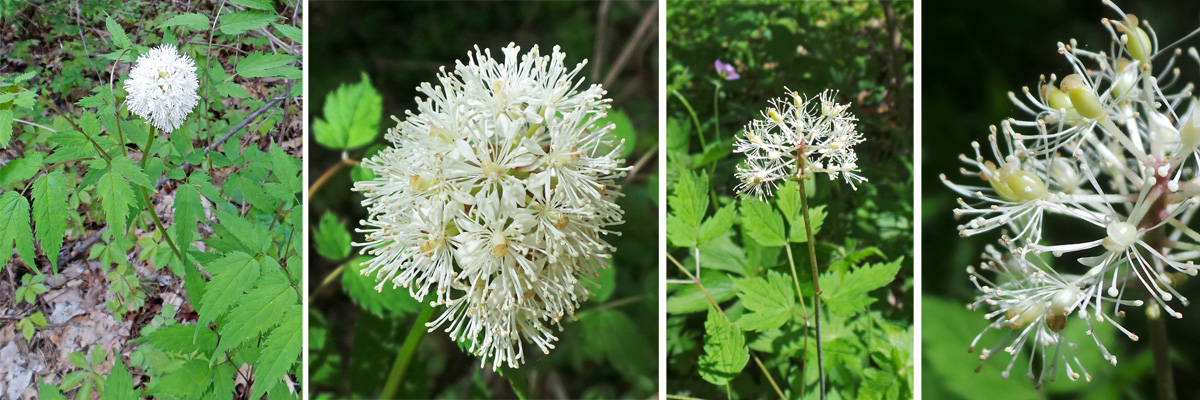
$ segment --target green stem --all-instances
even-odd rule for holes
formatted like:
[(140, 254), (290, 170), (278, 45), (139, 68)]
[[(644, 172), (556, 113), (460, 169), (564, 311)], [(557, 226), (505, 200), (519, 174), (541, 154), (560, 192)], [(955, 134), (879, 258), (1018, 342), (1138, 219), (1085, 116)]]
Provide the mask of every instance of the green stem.
[[(1158, 398), (1164, 400), (1176, 400), (1176, 395), (1173, 374), (1170, 358), (1167, 337), (1167, 330), (1161, 311), (1153, 314), (1148, 310), (1148, 323), (1154, 363), (1154, 375)], [(1153, 303), (1150, 307), (1159, 307)]]
[(716, 81), (714, 90), (713, 102), (714, 112), (714, 121), (715, 119), (714, 128), (715, 142), (719, 143), (721, 139), (720, 130), (720, 124), (719, 120), (720, 116), (719, 107), (719, 96), (721, 88), (721, 84), (720, 81)]
[(35, 92), (34, 93), (40, 100), (68, 122), (71, 126), (86, 137), (106, 161), (111, 161), (111, 156), (90, 136), (81, 128), (77, 125), (72, 118), (40, 94)]
[[(147, 211), (152, 218), (157, 228), (162, 234), (164, 239), (169, 245), (172, 250), (180, 260), (182, 266), (186, 267), (187, 263), (184, 255), (170, 237), (169, 233), (165, 228), (156, 212), (155, 212), (148, 193), (145, 187), (138, 186)], [(157, 130), (152, 127), (149, 133), (146, 146), (142, 150), (142, 158), (140, 167), (143, 171), (150, 157), (150, 148), (153, 146), (154, 140), (157, 135)]]
[[(807, 349), (807, 344), (809, 325), (809, 317), (800, 288), (793, 255), (791, 248), (791, 239), (789, 234), (788, 241), (784, 247), (785, 247), (795, 286), (796, 293), (802, 308), (802, 312), (805, 324), (804, 327), (804, 345)], [(805, 381), (803, 377), (806, 376), (806, 368), (808, 363), (801, 363), (800, 397), (803, 398)]]
[(692, 107), (691, 107), (689, 102), (677, 90), (673, 90), (672, 94), (679, 99), (689, 113), (692, 119), (697, 131), (697, 135), (701, 142), (702, 150), (706, 145), (706, 141), (703, 134), (701, 125), (700, 124), (697, 115)]
[(390, 399), (394, 398), (404, 380), (405, 375), (408, 367), (411, 362), (416, 349), (420, 342), (427, 332), (425, 325), (431, 319), (435, 307), (427, 305), (421, 311), (409, 332), (399, 351), (380, 396), (380, 399)]
[(800, 192), (801, 206), (810, 258), (814, 291), (814, 325), (817, 350), (819, 378), (819, 391), (821, 400), (826, 400), (826, 389), (820, 323), (820, 299), (819, 274), (814, 243), (815, 242), (811, 227), (810, 216), (804, 179), (805, 159), (802, 154), (798, 159), (800, 173), (797, 188)]

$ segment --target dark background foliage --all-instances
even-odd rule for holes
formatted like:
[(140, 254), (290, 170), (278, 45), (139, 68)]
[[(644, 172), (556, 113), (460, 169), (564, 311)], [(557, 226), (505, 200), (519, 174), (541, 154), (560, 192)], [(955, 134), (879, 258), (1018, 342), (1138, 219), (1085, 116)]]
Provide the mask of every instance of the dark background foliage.
[[(1027, 0), (1000, 3), (933, 0), (923, 3), (923, 148), (922, 197), (923, 291), (927, 296), (923, 302), (924, 350), (924, 394), (937, 397), (948, 396), (992, 397), (998, 390), (1022, 398), (1042, 397), (1048, 392), (1056, 397), (1119, 398), (1150, 396), (1155, 392), (1143, 310), (1131, 310), (1124, 325), (1144, 338), (1135, 344), (1119, 334), (1105, 339), (1110, 350), (1116, 350), (1120, 363), (1114, 368), (1097, 357), (1084, 362), (1096, 379), (1092, 384), (1073, 383), (1061, 378), (1039, 394), (1023, 376), (1028, 360), (1018, 362), (1009, 381), (1001, 380), (999, 372), (1010, 358), (996, 356), (982, 372), (973, 373), (979, 355), (965, 352), (969, 342), (986, 324), (981, 312), (969, 313), (963, 307), (977, 294), (966, 275), (965, 266), (979, 263), (983, 247), (998, 240), (998, 232), (959, 239), (952, 213), (957, 196), (938, 180), (939, 173), (960, 182), (971, 182), (971, 178), (960, 175), (958, 155), (970, 151), (970, 141), (986, 141), (988, 127), (1010, 117), (1028, 119), (1007, 97), (1009, 90), (1019, 94), (1023, 85), (1035, 90), (1040, 75), (1056, 74), (1060, 79), (1071, 71), (1064, 57), (1056, 52), (1056, 43), (1076, 39), (1081, 49), (1109, 51), (1110, 36), (1099, 20), (1121, 17), (1099, 1), (1081, 0), (1052, 2)], [(1163, 47), (1200, 27), (1200, 2), (1144, 2), (1118, 1), (1123, 10), (1151, 23)], [(1191, 393), (1196, 375), (1195, 365), (1188, 360), (1200, 354), (1200, 348), (1186, 334), (1200, 328), (1200, 320), (1184, 310), (1185, 320), (1166, 320), (1175, 362), (1175, 382), (1180, 393)], [(1078, 224), (1047, 225), (1047, 239), (1062, 243), (1094, 239), (1095, 231), (1074, 229)], [(1198, 67), (1186, 55), (1175, 63), (1187, 81), (1196, 82)], [(1099, 353), (1091, 339), (1079, 335), (1080, 354)], [(1179, 288), (1184, 295), (1196, 291), (1191, 282)], [(1182, 44), (1183, 50), (1200, 44), (1193, 38)], [(997, 338), (993, 335), (980, 342), (990, 346)]]
[[(537, 43), (546, 55), (556, 43), (567, 55), (567, 65), (590, 59), (581, 74), (589, 83), (604, 82), (614, 109), (626, 112), (637, 134), (636, 145), (626, 160), (628, 165), (645, 160), (633, 179), (625, 183), (621, 201), (627, 223), (617, 229), (622, 235), (608, 238), (618, 249), (614, 258), (616, 290), (604, 305), (589, 300), (576, 314), (580, 318), (599, 308), (622, 313), (631, 323), (588, 331), (603, 324), (566, 320), (555, 349), (549, 356), (527, 351), (526, 371), (534, 397), (605, 398), (650, 396), (656, 389), (658, 321), (657, 238), (657, 159), (658, 33), (653, 22), (640, 38), (632, 40), (644, 16), (656, 9), (653, 2), (591, 2), (539, 1), (531, 2), (314, 2), (310, 32), (312, 118), (319, 117), (327, 95), (340, 85), (357, 82), (364, 71), (384, 98), (381, 131), (396, 126), (389, 117), (414, 107), (415, 88), (422, 82), (435, 82), (439, 66), (452, 70), (455, 60), (464, 60), (475, 45), (499, 55), (499, 49), (513, 41), (525, 52)], [(328, 329), (329, 344), (322, 353), (310, 355), (316, 395), (375, 397), (416, 314), (411, 311), (382, 319), (361, 310), (336, 283), (312, 293), (313, 329)], [(512, 397), (508, 382), (448, 339), (441, 329), (426, 335), (399, 394), (409, 397)], [(350, 191), (351, 177), (344, 170), (319, 189), (310, 202), (313, 226), (325, 212), (332, 212), (351, 227), (366, 217), (361, 195)], [(310, 177), (314, 180), (342, 158), (340, 152), (314, 146), (309, 154)], [(313, 256), (308, 279), (314, 289), (345, 260), (333, 261)], [(614, 65), (627, 47), (630, 54), (617, 70)], [(351, 150), (350, 158), (361, 159), (365, 149)], [(381, 133), (375, 143), (386, 144)]]

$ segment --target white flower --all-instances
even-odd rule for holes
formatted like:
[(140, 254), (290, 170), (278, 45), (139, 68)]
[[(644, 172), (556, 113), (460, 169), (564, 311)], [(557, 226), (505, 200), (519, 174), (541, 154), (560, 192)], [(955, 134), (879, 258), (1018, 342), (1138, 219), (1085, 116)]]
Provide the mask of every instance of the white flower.
[[(1058, 360), (1062, 360), (1071, 379), (1079, 377), (1072, 365), (1088, 376), (1061, 332), (1067, 315), (1076, 314), (1089, 324), (1111, 322), (1133, 341), (1138, 337), (1119, 324), (1120, 306), (1142, 306), (1143, 300), (1128, 300), (1127, 286), (1134, 285), (1132, 296), (1147, 296), (1175, 319), (1185, 315), (1170, 303), (1189, 304), (1174, 287), (1181, 274), (1196, 275), (1199, 269), (1192, 261), (1200, 256), (1200, 233), (1191, 227), (1200, 191), (1196, 170), (1183, 164), (1199, 157), (1200, 123), (1191, 83), (1181, 84), (1175, 62), (1183, 52), (1159, 53), (1156, 36), (1150, 26), (1106, 1), (1122, 18), (1101, 21), (1111, 34), (1111, 52), (1082, 51), (1073, 40), (1057, 47), (1073, 70), (1060, 81), (1054, 76), (1040, 79), (1036, 96), (1026, 87), (1022, 98), (1010, 93), (1011, 100), (1033, 119), (1006, 119), (988, 137), (989, 156), (974, 142), (975, 157), (959, 156), (968, 166), (960, 171), (970, 180), (983, 180), (987, 185), (959, 184), (942, 176), (943, 183), (962, 196), (954, 216), (971, 218), (957, 228), (963, 237), (1001, 229), (1017, 233), (1001, 237), (1007, 254), (988, 247), (984, 269), (1002, 272), (1002, 278), (991, 282), (971, 268), (972, 280), (983, 294), (971, 309), (983, 304), (995, 310), (986, 317), (995, 319), (989, 329), (1005, 327), (1021, 332), (982, 354), (982, 360), (1002, 345), (1013, 356), (1026, 344), (1042, 354), (1043, 368), (1037, 384), (1054, 379)], [(1077, 243), (1064, 243), (1043, 235), (1044, 226), (1063, 225), (1090, 239)], [(1093, 334), (1102, 355), (1115, 365), (1117, 360)], [(1200, 54), (1189, 48), (1188, 55), (1200, 63)], [(1042, 252), (1054, 256), (1043, 261)]]
[(735, 175), (741, 182), (736, 188), (737, 192), (761, 199), (770, 196), (781, 180), (795, 180), (810, 173), (827, 173), (831, 180), (841, 175), (851, 186), (866, 179), (858, 175), (857, 156), (852, 147), (864, 141), (860, 133), (856, 131), (856, 118), (848, 112), (849, 104), (837, 104), (834, 100), (838, 92), (826, 90), (816, 98), (802, 98), (800, 94), (789, 91), (787, 99), (779, 98), (770, 100), (772, 106), (762, 113), (763, 119), (752, 120), (744, 129), (743, 135), (737, 138), (734, 151), (745, 154), (746, 159)]
[(613, 125), (600, 123), (610, 106), (600, 85), (583, 86), (577, 75), (586, 62), (569, 69), (564, 64), (565, 55), (556, 46), (550, 56), (542, 56), (536, 46), (524, 55), (512, 44), (502, 49), (503, 59), (492, 58), (490, 50), (468, 52), (469, 63), (456, 62), (454, 72), (440, 72), (438, 85), (423, 84), (417, 89), (426, 96), (385, 136), (394, 145), (362, 163), (375, 172), (377, 179), (357, 183), (354, 189), (365, 193), (369, 217), (362, 223), (367, 237), (362, 252), (375, 256), (361, 271), (380, 280), (379, 286), (406, 287), (415, 298), (434, 292), (433, 305), (446, 304), (447, 310), (427, 326), (432, 329), (444, 327), (452, 339), (469, 343), (470, 351), (496, 368), (503, 364), (515, 367), (524, 362), (524, 341), (530, 341), (546, 354), (554, 347), (553, 329), (591, 295), (582, 283), (597, 276), (615, 249), (604, 240), (608, 226), (623, 224), (623, 213), (615, 201), (621, 194), (617, 180), (626, 174), (620, 154), (624, 143), (613, 139)]
[(166, 44), (152, 49), (148, 52), (138, 57), (123, 86), (128, 93), (126, 101), (130, 111), (146, 120), (159, 129), (168, 133), (179, 127), (195, 107), (199, 99), (197, 95), (198, 83), (194, 61), (186, 55), (179, 54), (174, 45)]

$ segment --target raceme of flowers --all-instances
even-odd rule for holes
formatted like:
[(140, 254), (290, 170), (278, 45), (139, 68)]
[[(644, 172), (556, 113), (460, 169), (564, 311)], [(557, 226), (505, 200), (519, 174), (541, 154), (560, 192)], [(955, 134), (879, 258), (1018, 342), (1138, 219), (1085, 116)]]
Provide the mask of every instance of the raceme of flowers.
[[(973, 341), (972, 349), (990, 329), (1007, 332), (1001, 342), (980, 352), (981, 365), (1001, 349), (1012, 358), (1002, 374), (1008, 377), (1019, 352), (1026, 351), (1031, 355), (1027, 376), (1039, 386), (1055, 379), (1061, 362), (1069, 379), (1092, 378), (1076, 355), (1078, 345), (1067, 340), (1063, 332), (1068, 324), (1083, 324), (1103, 357), (1115, 366), (1118, 360), (1091, 331), (1096, 324), (1111, 323), (1131, 341), (1139, 336), (1119, 324), (1125, 308), (1143, 306), (1143, 300), (1130, 298), (1148, 295), (1151, 316), (1163, 309), (1166, 315), (1183, 318), (1179, 308), (1189, 302), (1173, 288), (1180, 274), (1196, 275), (1194, 260), (1200, 253), (1199, 234), (1189, 226), (1195, 212), (1200, 186), (1196, 179), (1200, 124), (1192, 94), (1193, 84), (1180, 82), (1178, 66), (1183, 51), (1159, 52), (1159, 42), (1149, 24), (1107, 2), (1122, 17), (1101, 21), (1113, 40), (1107, 52), (1080, 49), (1074, 40), (1057, 47), (1073, 71), (1065, 77), (1043, 77), (1035, 89), (1023, 88), (1021, 95), (1009, 93), (1014, 103), (1028, 115), (1023, 119), (1010, 118), (991, 128), (986, 144), (973, 143), (974, 156), (962, 155), (964, 182), (953, 182), (942, 176), (943, 183), (961, 195), (954, 216), (964, 222), (957, 227), (962, 237), (1001, 230), (1000, 250), (989, 246), (981, 268), (968, 267), (971, 279), (982, 293), (969, 308), (985, 307), (992, 324)], [(1092, 239), (1077, 243), (1056, 243), (1042, 234), (1047, 223), (1079, 226)], [(1186, 52), (1195, 63), (1200, 61), (1195, 48)], [(1033, 355), (1041, 355), (1036, 369)]]
[(168, 133), (179, 127), (195, 107), (199, 99), (197, 94), (198, 82), (194, 61), (189, 57), (178, 52), (175, 46), (166, 44), (154, 48), (138, 57), (123, 86), (127, 92), (126, 103), (130, 111), (146, 120), (159, 129)]
[(365, 193), (369, 216), (360, 230), (367, 235), (362, 252), (375, 256), (361, 271), (381, 281), (375, 289), (406, 287), (416, 299), (433, 292), (433, 305), (445, 305), (448, 309), (428, 325), (431, 330), (444, 327), (453, 340), (468, 343), (470, 351), (495, 369), (504, 363), (515, 368), (525, 361), (523, 338), (548, 354), (557, 339), (551, 330), (591, 295), (583, 283), (596, 277), (615, 249), (604, 240), (611, 226), (623, 224), (623, 213), (615, 201), (622, 195), (617, 180), (627, 172), (620, 154), (625, 142), (614, 140), (613, 124), (601, 122), (610, 106), (601, 85), (583, 86), (583, 77), (576, 78), (586, 61), (568, 69), (557, 45), (549, 55), (542, 55), (537, 45), (522, 55), (518, 46), (511, 44), (502, 49), (503, 58), (494, 58), (490, 50), (468, 52), (468, 63), (457, 62), (453, 72), (440, 71), (438, 85), (421, 84), (416, 113), (409, 111), (385, 136), (393, 145), (363, 162), (378, 178), (357, 183), (354, 189)]
[(856, 129), (857, 118), (848, 112), (849, 104), (839, 104), (834, 101), (838, 92), (827, 90), (814, 98), (805, 97), (789, 90), (786, 98), (771, 99), (771, 106), (761, 113), (763, 119), (755, 119), (746, 126), (742, 135), (736, 139), (734, 151), (746, 155), (746, 161), (738, 166), (736, 176), (741, 182), (735, 189), (740, 194), (753, 196), (761, 200), (773, 193), (781, 181), (792, 180), (798, 181), (810, 172), (828, 174), (831, 180), (841, 177), (856, 190), (855, 183), (867, 180), (858, 174), (857, 156), (852, 147), (865, 141)]

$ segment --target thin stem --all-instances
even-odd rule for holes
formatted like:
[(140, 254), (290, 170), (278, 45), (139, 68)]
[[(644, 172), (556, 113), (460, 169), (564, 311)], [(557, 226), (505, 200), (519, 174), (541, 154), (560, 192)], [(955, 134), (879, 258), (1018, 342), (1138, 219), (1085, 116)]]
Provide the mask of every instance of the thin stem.
[[(823, 361), (823, 357), (820, 322), (820, 299), (819, 274), (814, 243), (815, 242), (811, 227), (810, 216), (805, 187), (805, 183), (802, 178), (798, 183), (797, 188), (800, 192), (801, 206), (808, 246), (814, 291), (814, 324), (818, 363), (820, 400), (826, 400), (826, 386)], [(804, 176), (805, 164), (805, 158), (801, 156), (797, 158), (799, 165), (800, 177)]]
[(678, 90), (672, 90), (672, 94), (679, 99), (689, 113), (693, 121), (693, 123), (697, 131), (697, 135), (701, 142), (702, 151), (706, 144), (706, 140), (703, 135), (702, 128), (699, 122), (697, 115), (694, 110), (690, 105), (690, 104), (682, 95)]
[(348, 263), (340, 266), (333, 271), (323, 280), (321, 284), (311, 292), (308, 300), (309, 304), (312, 304), (316, 294), (326, 287), (336, 279), (339, 276), (343, 273)]
[[(796, 293), (801, 305), (804, 322), (804, 347), (807, 348), (807, 342), (809, 327), (809, 318), (800, 288), (793, 255), (791, 248), (790, 236), (784, 247), (785, 247), (794, 282), (796, 289)], [(807, 363), (801, 363), (801, 374), (800, 385), (801, 383), (800, 397), (803, 397), (805, 381)]]
[(421, 311), (409, 332), (399, 351), (380, 396), (380, 399), (390, 399), (394, 398), (404, 380), (407, 369), (411, 362), (416, 349), (422, 339), (427, 332), (425, 325), (432, 317), (434, 307), (426, 305)]
[(721, 85), (720, 81), (716, 81), (714, 84), (713, 100), (714, 114), (714, 142), (719, 143), (721, 139), (720, 130), (720, 123), (719, 100), (719, 96), (721, 89)]
[(334, 174), (342, 168), (348, 165), (347, 158), (343, 157), (339, 162), (334, 165), (319, 177), (310, 187), (308, 193), (308, 198), (311, 198), (319, 188), (325, 184), (330, 179), (334, 176)]
[[(681, 263), (668, 253), (667, 258), (686, 275), (694, 281), (697, 286), (704, 294), (710, 303), (730, 325), (732, 322), (701, 282), (698, 275), (693, 276), (691, 272), (681, 265)], [(755, 358), (757, 364), (767, 379), (775, 390), (780, 399), (787, 399), (784, 395), (769, 372), (754, 353), (750, 351), (751, 356)]]
[[(147, 211), (151, 216), (157, 228), (162, 234), (164, 239), (169, 245), (174, 253), (180, 260), (182, 266), (186, 267), (186, 260), (183, 254), (171, 238), (154, 209), (147, 191), (145, 187), (138, 186)], [(145, 169), (147, 162), (150, 157), (150, 148), (153, 146), (154, 140), (157, 135), (157, 130), (152, 128), (149, 133), (147, 143), (143, 150), (141, 165), (141, 169)]]
[[(1151, 315), (1148, 322), (1149, 328), (1151, 345), (1153, 354), (1155, 381), (1159, 400), (1175, 400), (1176, 396), (1171, 363), (1169, 353), (1165, 321), (1160, 312), (1158, 312), (1156, 317)], [(1152, 304), (1151, 307), (1158, 307)]]
[(111, 161), (111, 156), (89, 135), (81, 128), (78, 126), (72, 118), (40, 94), (35, 92), (34, 93), (40, 100), (68, 122), (71, 126), (86, 137), (89, 141), (98, 151), (106, 161)]

